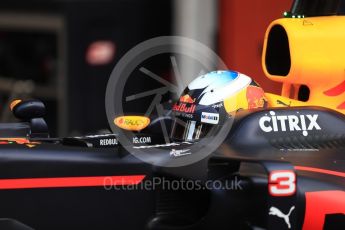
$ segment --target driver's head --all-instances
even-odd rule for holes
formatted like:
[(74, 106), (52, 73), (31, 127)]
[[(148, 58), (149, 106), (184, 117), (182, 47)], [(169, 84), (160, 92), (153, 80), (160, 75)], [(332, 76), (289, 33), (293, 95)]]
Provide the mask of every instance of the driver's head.
[(174, 121), (171, 134), (171, 138), (176, 141), (196, 141), (212, 133), (218, 128), (223, 125), (226, 120), (239, 110), (259, 108), (267, 105), (263, 90), (249, 77), (240, 73), (232, 71), (214, 71), (200, 76), (191, 82), (185, 89), (177, 102), (172, 106)]

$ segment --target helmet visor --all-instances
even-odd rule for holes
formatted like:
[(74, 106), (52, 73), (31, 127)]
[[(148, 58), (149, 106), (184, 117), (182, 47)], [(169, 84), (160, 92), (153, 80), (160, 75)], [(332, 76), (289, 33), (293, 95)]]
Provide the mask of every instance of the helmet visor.
[(196, 141), (206, 136), (209, 132), (214, 126), (214, 125), (203, 123), (196, 121), (190, 120), (184, 121), (178, 118), (175, 118), (173, 124), (172, 128), (171, 137), (174, 141)]

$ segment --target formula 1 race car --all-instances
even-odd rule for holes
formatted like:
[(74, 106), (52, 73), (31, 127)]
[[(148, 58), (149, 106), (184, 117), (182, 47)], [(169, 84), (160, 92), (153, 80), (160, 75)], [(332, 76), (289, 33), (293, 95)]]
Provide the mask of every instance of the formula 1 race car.
[[(238, 113), (233, 122), (233, 126), (223, 142), (211, 155), (193, 164), (179, 167), (157, 167), (136, 158), (119, 141), (120, 137), (115, 134), (69, 138), (48, 138), (43, 120), (36, 111), (43, 111), (43, 104), (37, 101), (22, 101), (13, 106), (13, 113), (18, 117), (22, 110), (26, 115), (24, 122), (9, 125), (1, 123), (0, 178), (0, 225), (2, 229), (216, 229), (343, 229), (345, 222), (345, 185), (344, 181), (345, 119), (341, 113), (318, 107), (267, 108), (248, 112)], [(197, 138), (197, 132), (192, 133), (191, 126), (186, 126), (185, 134), (186, 141), (160, 145), (154, 142), (156, 135), (145, 132), (138, 133), (137, 142), (151, 141), (151, 145), (136, 144), (136, 148), (152, 146), (160, 152), (154, 154), (154, 158), (164, 158), (170, 161), (183, 159), (187, 161), (189, 155), (183, 154), (191, 148), (193, 141), (187, 137)], [(210, 125), (215, 119), (209, 114), (202, 119), (210, 121), (198, 124)], [(138, 118), (122, 117), (129, 123), (135, 124)]]
[[(131, 229), (169, 230), (210, 229), (292, 229), (315, 230), (345, 229), (345, 106), (344, 102), (345, 82), (343, 73), (345, 44), (342, 39), (345, 35), (340, 28), (345, 18), (340, 16), (307, 18), (291, 13), (289, 17), (272, 22), (266, 34), (263, 58), (264, 71), (269, 78), (283, 83), (282, 95), (266, 94), (256, 82), (246, 75), (233, 71), (216, 71), (199, 76), (187, 86), (177, 101), (171, 105), (171, 117), (115, 116), (113, 121), (120, 133), (76, 137), (56, 138), (49, 137), (47, 124), (43, 118), (45, 111), (44, 104), (37, 100), (14, 100), (10, 106), (14, 116), (19, 119), (18, 123), (0, 123), (0, 229), (18, 230), (41, 229)], [(306, 37), (313, 36), (313, 41), (327, 41), (330, 45), (312, 47), (312, 43), (305, 44), (306, 39), (299, 40), (294, 36), (296, 29)], [(157, 128), (163, 122), (170, 133), (168, 143)], [(299, 95), (307, 87), (309, 100), (301, 101)], [(322, 31), (331, 29), (324, 24), (332, 24), (332, 31), (337, 31), (336, 35)], [(325, 54), (332, 61), (325, 64)], [(278, 53), (280, 47), (287, 48)]]

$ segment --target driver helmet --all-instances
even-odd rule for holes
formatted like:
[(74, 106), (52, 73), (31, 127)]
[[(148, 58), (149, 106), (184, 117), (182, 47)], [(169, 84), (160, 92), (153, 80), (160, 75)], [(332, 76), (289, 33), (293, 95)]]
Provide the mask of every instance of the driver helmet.
[(171, 137), (173, 141), (183, 141), (192, 142), (213, 134), (224, 124), (226, 120), (234, 116), (235, 113), (240, 110), (249, 110), (268, 106), (263, 89), (253, 80), (249, 77), (236, 71), (225, 70), (223, 71), (215, 71), (199, 76), (188, 85), (184, 90), (176, 103), (174, 103), (172, 108), (173, 122), (171, 133)]

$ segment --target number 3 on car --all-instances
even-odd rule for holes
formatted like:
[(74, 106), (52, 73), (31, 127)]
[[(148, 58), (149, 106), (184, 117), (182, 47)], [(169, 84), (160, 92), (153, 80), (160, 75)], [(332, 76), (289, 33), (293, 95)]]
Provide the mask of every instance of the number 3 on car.
[(274, 171), (270, 172), (268, 185), (269, 193), (272, 196), (290, 196), (296, 193), (296, 175), (294, 171), (290, 170), (276, 170), (278, 171)]

